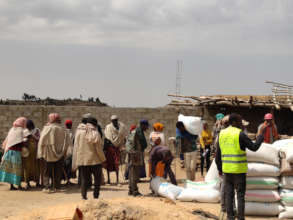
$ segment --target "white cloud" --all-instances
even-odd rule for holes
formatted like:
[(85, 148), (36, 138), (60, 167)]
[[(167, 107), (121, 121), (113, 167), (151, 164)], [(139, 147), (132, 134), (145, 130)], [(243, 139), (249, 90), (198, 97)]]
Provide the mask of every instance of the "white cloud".
[(67, 44), (84, 44), (91, 45), (137, 47), (160, 49), (186, 49), (222, 53), (251, 53), (268, 54), (277, 53), (284, 54), (291, 53), (293, 45), (293, 30), (292, 21), (293, 3), (289, 0), (191, 0), (104, 0), (97, 1), (91, 0), (53, 0), (49, 1), (29, 0), (24, 1), (10, 0), (0, 0), (0, 39)]

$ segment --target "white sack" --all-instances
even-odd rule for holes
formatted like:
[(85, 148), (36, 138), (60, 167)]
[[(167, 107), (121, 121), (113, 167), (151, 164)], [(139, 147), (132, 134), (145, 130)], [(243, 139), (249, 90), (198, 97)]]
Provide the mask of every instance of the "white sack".
[(177, 199), (181, 201), (188, 202), (194, 201), (198, 202), (207, 203), (218, 203), (220, 200), (220, 192), (217, 190), (212, 189), (208, 190), (198, 190), (190, 188), (186, 188), (178, 195)]
[(183, 187), (179, 187), (168, 182), (162, 178), (158, 177), (156, 177), (152, 179), (151, 184), (151, 189), (157, 194), (161, 196), (169, 199), (174, 201), (181, 192), (183, 189)]
[(183, 122), (184, 125), (186, 130), (190, 133), (194, 135), (200, 135), (202, 130), (202, 121), (200, 117), (190, 116), (185, 116), (181, 114), (179, 114), (178, 118), (178, 122), (179, 121)]
[(259, 162), (263, 163), (272, 164), (278, 166), (280, 165), (279, 153), (278, 149), (277, 149), (270, 144), (263, 143), (259, 149), (255, 152), (251, 151), (248, 149), (246, 150), (247, 156), (247, 161), (250, 162)]
[(245, 196), (245, 201), (254, 202), (276, 202), (280, 201), (280, 196), (278, 191), (276, 190), (247, 190)]
[(293, 218), (293, 207), (291, 207), (287, 206), (286, 208), (285, 206), (285, 211), (284, 211), (279, 214), (279, 219), (286, 219)]
[(245, 205), (245, 215), (259, 216), (278, 216), (280, 212), (281, 212), (285, 209), (284, 208), (280, 203), (268, 203), (250, 202), (246, 202)]
[(198, 190), (207, 190), (211, 189), (218, 190), (220, 189), (220, 182), (219, 180), (215, 180), (207, 182), (195, 182), (188, 180), (186, 180), (185, 184), (185, 188), (192, 188)]
[(209, 181), (219, 180), (219, 175), (215, 160), (216, 159), (214, 159), (205, 177), (205, 182), (211, 182)]
[(281, 180), (280, 184), (282, 188), (289, 189), (293, 189), (293, 177), (291, 176), (283, 176), (282, 178), (281, 176)]
[(273, 165), (268, 164), (256, 163), (248, 163), (248, 167), (247, 176), (252, 176), (256, 177), (265, 176), (272, 177), (276, 177), (280, 175), (280, 169), (277, 167)]
[(286, 160), (290, 163), (293, 163), (293, 139), (288, 139), (292, 141), (288, 142), (285, 145), (284, 144), (280, 150), (281, 153), (282, 151), (285, 155)]
[(275, 141), (272, 145), (279, 150), (281, 150), (289, 144), (292, 144), (293, 143), (293, 139), (282, 139), (284, 140), (279, 140)]
[(246, 189), (277, 189), (279, 185), (279, 181), (278, 178), (274, 177), (247, 177), (246, 180)]
[(286, 206), (293, 206), (293, 190), (286, 189), (282, 189), (280, 195), (281, 199), (281, 203)]

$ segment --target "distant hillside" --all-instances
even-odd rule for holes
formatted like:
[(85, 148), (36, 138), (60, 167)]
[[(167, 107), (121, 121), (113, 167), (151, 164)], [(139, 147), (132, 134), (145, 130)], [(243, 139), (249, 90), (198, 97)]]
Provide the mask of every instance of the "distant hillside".
[(22, 97), (22, 100), (8, 100), (10, 99), (4, 100), (0, 99), (0, 105), (46, 105), (67, 106), (102, 106), (109, 106), (105, 103), (101, 102), (99, 98), (90, 97), (88, 100), (84, 100), (77, 98), (69, 98), (61, 100), (62, 99), (56, 99), (48, 97), (46, 99), (42, 99), (35, 96), (24, 93)]

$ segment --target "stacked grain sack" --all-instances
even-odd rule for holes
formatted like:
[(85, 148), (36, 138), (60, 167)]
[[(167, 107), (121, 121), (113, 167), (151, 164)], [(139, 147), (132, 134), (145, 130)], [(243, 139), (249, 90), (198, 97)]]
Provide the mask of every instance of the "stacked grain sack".
[(293, 218), (293, 140), (291, 139), (288, 139), (284, 140), (277, 141), (273, 144), (276, 148), (280, 149), (280, 154), (282, 158), (281, 161), (281, 176), (280, 189), (281, 203), (285, 206), (285, 210), (284, 211), (280, 213), (279, 218), (282, 219)]
[(177, 199), (181, 201), (187, 202), (191, 202), (214, 203), (219, 203), (220, 199), (220, 181), (216, 164), (214, 159), (211, 165), (205, 179), (205, 181), (198, 182), (194, 182), (187, 180), (186, 181), (184, 190), (178, 195)]
[(264, 216), (278, 216), (280, 212), (284, 210), (284, 209), (280, 202), (280, 197), (278, 189), (280, 172), (280, 165), (279, 150), (271, 145), (263, 143), (257, 152), (253, 152), (247, 149), (247, 158), (248, 164), (246, 193), (245, 198), (246, 203), (245, 206), (245, 215)]

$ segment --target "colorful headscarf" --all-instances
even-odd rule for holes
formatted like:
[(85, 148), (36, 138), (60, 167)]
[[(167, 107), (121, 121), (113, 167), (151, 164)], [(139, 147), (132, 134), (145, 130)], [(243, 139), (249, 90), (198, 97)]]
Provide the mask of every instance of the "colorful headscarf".
[(221, 120), (225, 117), (224, 114), (220, 113), (218, 113), (217, 115), (216, 113), (216, 118), (217, 120)]
[(130, 133), (131, 132), (137, 128), (137, 126), (135, 125), (131, 125), (130, 129)]
[(60, 115), (57, 113), (52, 113), (50, 114), (49, 114), (48, 118), (48, 122), (49, 124), (58, 122), (60, 119)]
[(16, 119), (13, 123), (13, 127), (17, 127), (26, 128), (27, 119), (24, 117), (20, 117)]
[(158, 132), (162, 132), (164, 128), (164, 125), (163, 124), (158, 122), (158, 123), (153, 124), (153, 126), (154, 130)]
[(69, 120), (69, 119), (65, 121), (65, 125), (72, 125), (72, 120)]

